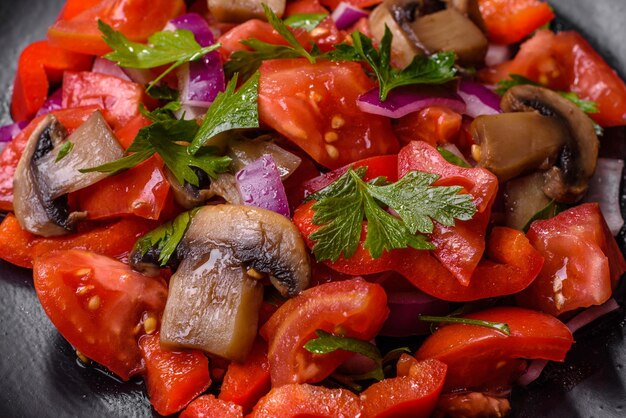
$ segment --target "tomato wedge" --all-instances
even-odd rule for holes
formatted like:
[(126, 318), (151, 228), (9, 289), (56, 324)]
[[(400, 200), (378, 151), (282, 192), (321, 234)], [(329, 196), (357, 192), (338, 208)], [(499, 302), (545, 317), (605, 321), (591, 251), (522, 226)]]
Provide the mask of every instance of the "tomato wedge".
[(156, 411), (162, 415), (169, 415), (180, 411), (210, 386), (211, 382), (208, 359), (202, 352), (197, 350), (179, 351), (167, 351), (160, 348), (159, 333), (142, 336), (139, 343), (146, 370), (146, 383), (149, 400)]
[(368, 341), (374, 337), (380, 329), (389, 312), (386, 303), (386, 294), (380, 285), (369, 283), (359, 279), (340, 281), (321, 285), (308, 289), (284, 303), (261, 329), (261, 334), (268, 342), (268, 357), (270, 365), (272, 386), (275, 387), (291, 383), (319, 382), (329, 375), (342, 363), (354, 354), (340, 351), (322, 355), (315, 355), (303, 348), (307, 341), (315, 337), (315, 330), (321, 330), (338, 335), (362, 339)]
[(144, 370), (137, 341), (143, 329), (143, 321), (149, 317), (160, 318), (167, 298), (167, 286), (161, 277), (147, 277), (132, 270), (128, 265), (107, 257), (80, 250), (69, 250), (49, 253), (35, 259), (33, 272), (36, 291), (44, 310), (61, 335), (76, 349), (89, 358), (104, 366), (124, 380)]
[(179, 416), (179, 418), (243, 418), (243, 415), (241, 407), (232, 402), (224, 401), (216, 398), (212, 395), (203, 395), (194, 400)]
[(184, 12), (185, 4), (183, 0), (102, 0), (91, 7), (81, 11), (77, 14), (71, 13), (67, 16), (63, 16), (48, 29), (48, 37), (52, 44), (71, 51), (94, 55), (103, 55), (110, 51), (98, 29), (98, 19), (102, 20), (116, 30), (121, 32), (132, 41), (139, 42), (145, 42), (152, 33), (162, 30), (169, 20)]
[(553, 20), (555, 16), (551, 8), (547, 3), (537, 0), (478, 0), (478, 5), (487, 30), (489, 38), (492, 42), (500, 44), (512, 44), (520, 41), (536, 30)]
[(431, 106), (417, 112), (411, 113), (399, 119), (394, 127), (394, 131), (402, 143), (406, 144), (412, 141), (423, 141), (433, 146), (454, 142), (461, 130), (462, 124), (462, 115), (446, 107), (440, 106)]
[(527, 235), (531, 243), (545, 258), (545, 263), (537, 279), (525, 290), (515, 297), (519, 305), (551, 314), (556, 316), (576, 309), (604, 303), (611, 297), (612, 291), (626, 269), (626, 262), (604, 220), (598, 204), (588, 203), (570, 209), (551, 219), (533, 222)]
[(280, 133), (300, 147), (317, 162), (327, 168), (334, 169), (368, 157), (394, 153), (398, 148), (398, 142), (393, 132), (388, 118), (361, 112), (356, 105), (358, 97), (375, 86), (374, 82), (369, 79), (359, 64), (353, 63), (321, 61), (313, 65), (305, 59), (265, 60), (260, 68), (259, 95), (259, 115), (262, 122)]
[(343, 389), (333, 389), (305, 384), (288, 384), (273, 389), (257, 403), (250, 417), (254, 418), (322, 418), (355, 417), (361, 416), (361, 404), (359, 398), (351, 392)]
[(493, 387), (498, 384), (509, 385), (524, 369), (507, 370), (509, 376), (502, 376), (502, 369), (510, 359), (542, 359), (562, 362), (573, 342), (572, 334), (564, 324), (552, 316), (521, 308), (505, 307), (490, 309), (465, 316), (469, 318), (502, 323), (506, 323), (510, 330), (510, 336), (494, 329), (480, 326), (456, 324), (443, 326), (426, 339), (415, 355), (416, 359), (437, 359), (448, 365), (448, 370), (444, 392), (465, 389), (473, 390), (502, 389), (506, 387)]

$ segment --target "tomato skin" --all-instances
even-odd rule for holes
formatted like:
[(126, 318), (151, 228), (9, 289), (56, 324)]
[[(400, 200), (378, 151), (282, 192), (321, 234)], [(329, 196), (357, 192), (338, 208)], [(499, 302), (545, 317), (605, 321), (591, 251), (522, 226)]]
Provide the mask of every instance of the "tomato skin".
[(89, 358), (103, 365), (124, 380), (142, 371), (141, 353), (137, 344), (137, 329), (142, 330), (142, 323), (147, 314), (160, 318), (167, 298), (167, 287), (162, 277), (150, 278), (133, 271), (129, 266), (111, 258), (80, 250), (69, 250), (48, 253), (35, 259), (33, 272), (36, 291), (44, 310), (61, 335), (74, 347)]
[(626, 262), (610, 232), (597, 203), (588, 203), (570, 209), (551, 219), (533, 222), (527, 235), (531, 243), (544, 257), (546, 261), (538, 278), (525, 290), (516, 296), (516, 300), (520, 306), (538, 310), (556, 316), (576, 309), (604, 303), (611, 297), (612, 291), (626, 269)]
[(84, 72), (65, 72), (63, 79), (63, 97), (62, 104), (64, 108), (72, 108), (95, 105), (109, 112), (113, 129), (120, 129), (139, 114), (139, 105), (143, 99), (143, 88), (135, 83), (102, 73)]
[(53, 24), (48, 31), (48, 37), (51, 43), (68, 50), (93, 55), (103, 55), (111, 50), (102, 38), (97, 25), (98, 19), (102, 20), (114, 29), (121, 32), (132, 41), (139, 42), (145, 42), (152, 33), (162, 30), (169, 20), (185, 12), (185, 5), (183, 0), (102, 0), (96, 4), (67, 19), (62, 18)]
[(94, 220), (115, 218), (121, 216), (128, 216), (132, 215), (151, 220), (158, 220), (166, 203), (170, 187), (163, 171), (163, 162), (154, 156), (143, 163), (117, 175), (108, 177), (93, 185), (78, 192), (80, 209), (88, 212), (88, 219)]
[(268, 357), (270, 365), (272, 386), (276, 387), (290, 383), (310, 383), (319, 382), (329, 375), (342, 363), (354, 354), (346, 352), (335, 352), (323, 355), (314, 355), (303, 348), (304, 343), (315, 337), (315, 331), (319, 329), (332, 333), (369, 341), (377, 334), (388, 314), (386, 294), (380, 285), (369, 283), (359, 279), (345, 281), (328, 283), (307, 290), (284, 303), (261, 329), (261, 334), (268, 342)]
[(499, 369), (512, 359), (542, 359), (562, 362), (573, 342), (572, 334), (564, 324), (552, 316), (522, 308), (502, 307), (469, 314), (464, 317), (509, 324), (510, 336), (490, 328), (479, 326), (455, 324), (442, 326), (432, 335), (426, 339), (414, 356), (418, 359), (437, 359), (448, 365), (448, 370), (444, 392), (465, 389), (475, 390), (502, 389), (498, 384), (510, 384), (516, 376), (512, 375), (508, 376), (508, 382), (494, 381), (494, 376), (498, 375)]
[(156, 411), (162, 415), (169, 415), (180, 411), (210, 386), (211, 382), (208, 358), (199, 350), (173, 351), (165, 351), (160, 346), (160, 339), (159, 332), (151, 335), (145, 335), (140, 338), (139, 345), (145, 365), (146, 383), (149, 400)]
[(249, 413), (260, 398), (269, 392), (271, 388), (270, 371), (270, 365), (267, 356), (267, 344), (261, 339), (257, 339), (248, 357), (243, 363), (233, 362), (230, 363), (222, 384), (220, 393), (218, 399), (231, 402), (241, 406), (243, 413)]
[(103, 1), (101, 0), (66, 0), (66, 1), (58, 17), (58, 20), (68, 20), (93, 7), (97, 5)]
[(92, 56), (72, 52), (50, 45), (47, 40), (35, 42), (27, 46), (20, 55), (18, 62), (13, 88), (11, 106), (11, 113), (14, 120), (18, 121), (27, 120), (33, 117), (46, 100), (50, 85), (61, 80), (63, 71), (69, 70), (76, 71), (91, 69), (92, 61)]
[(479, 0), (478, 5), (486, 27), (489, 39), (494, 43), (503, 44), (512, 44), (520, 41), (536, 30), (553, 20), (555, 16), (552, 10), (548, 4), (537, 0)]
[(327, 168), (335, 169), (367, 157), (395, 153), (399, 147), (388, 118), (361, 112), (356, 105), (358, 97), (376, 85), (368, 78), (358, 63), (336, 63), (328, 61), (321, 61), (316, 64), (311, 64), (305, 59), (265, 60), (260, 68), (259, 95), (259, 111), (260, 119), (263, 123), (276, 130), (305, 151), (317, 162)]
[(131, 145), (139, 132), (143, 128), (149, 126), (152, 122), (141, 114), (139, 114), (132, 119), (126, 124), (115, 131), (115, 136), (118, 141), (123, 148), (126, 149)]
[(361, 416), (361, 404), (359, 398), (351, 392), (343, 389), (331, 389), (320, 386), (314, 386), (306, 384), (288, 384), (274, 388), (255, 406), (250, 418), (349, 418)]
[(572, 31), (560, 32), (556, 34), (547, 30), (540, 30), (530, 39), (522, 44), (519, 51), (513, 60), (479, 72), (479, 77), (488, 84), (495, 84), (499, 81), (508, 78), (508, 74), (520, 74), (551, 89), (576, 92), (581, 99), (597, 102), (599, 112), (588, 115), (601, 125), (607, 127), (626, 125), (626, 85), (620, 77), (579, 33)]
[(179, 416), (179, 418), (243, 418), (242, 408), (234, 403), (215, 398), (213, 395), (204, 395), (197, 398), (187, 406), (187, 407)]

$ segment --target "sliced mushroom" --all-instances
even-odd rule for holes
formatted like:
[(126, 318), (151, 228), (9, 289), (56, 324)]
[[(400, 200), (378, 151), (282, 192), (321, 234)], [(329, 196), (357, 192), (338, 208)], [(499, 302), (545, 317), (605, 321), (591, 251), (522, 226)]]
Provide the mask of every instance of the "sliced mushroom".
[(208, 7), (210, 12), (219, 22), (240, 23), (252, 19), (261, 19), (265, 20), (265, 16), (262, 4), (265, 3), (278, 17), (282, 17), (285, 10), (286, 4), (286, 0), (207, 0)]
[(167, 167), (165, 170), (165, 175), (171, 187), (175, 201), (182, 207), (186, 209), (191, 209), (201, 205), (214, 196), (214, 193), (209, 190), (211, 183), (209, 176), (202, 170), (192, 168), (199, 179), (199, 186), (195, 186), (186, 182), (184, 184), (180, 184), (172, 172)]
[(243, 360), (250, 348), (257, 333), (258, 310), (262, 301), (263, 287), (259, 281), (260, 273), (269, 275), (272, 283), (284, 296), (292, 296), (297, 294), (308, 286), (310, 275), (309, 259), (299, 231), (287, 218), (267, 210), (239, 205), (204, 206), (195, 215), (177, 251), (181, 263), (170, 282), (169, 295), (162, 321), (161, 342), (164, 346), (172, 348), (196, 348), (232, 360)]
[(474, 158), (480, 167), (486, 168), (495, 174), (501, 183), (519, 175), (533, 171), (545, 164), (545, 169), (551, 166), (569, 137), (569, 132), (563, 123), (555, 118), (541, 115), (535, 112), (520, 112), (478, 116), (471, 124), (470, 131), (475, 143), (472, 150)]
[(545, 208), (551, 201), (544, 193), (542, 189), (544, 183), (543, 174), (540, 172), (536, 172), (529, 175), (516, 178), (506, 183), (504, 196), (505, 206), (505, 223), (508, 227), (520, 230), (523, 230), (533, 216)]
[(559, 202), (572, 203), (581, 199), (588, 189), (589, 180), (593, 176), (597, 163), (599, 147), (599, 141), (594, 128), (592, 120), (577, 106), (557, 93), (548, 89), (531, 85), (522, 85), (511, 88), (504, 96), (501, 103), (502, 110), (506, 112), (517, 112), (534, 111), (544, 116), (554, 118), (561, 121), (567, 129), (569, 134), (566, 142), (559, 154), (555, 165), (545, 173), (544, 193), (549, 197)]
[(379, 43), (382, 39), (385, 31), (385, 26), (387, 26), (393, 35), (391, 49), (391, 59), (394, 65), (403, 68), (409, 65), (415, 56), (421, 54), (422, 52), (409, 37), (394, 18), (388, 6), (388, 2), (384, 2), (374, 9), (370, 15), (368, 22), (369, 28), (373, 38)]
[[(79, 173), (79, 169), (103, 164), (122, 157), (123, 151), (99, 111), (95, 113), (68, 138), (64, 128), (53, 115), (48, 115), (38, 126), (29, 138), (14, 175), (14, 208), (16, 216), (23, 228), (34, 234), (44, 236), (53, 236), (62, 235), (71, 231), (76, 221), (85, 217), (85, 213), (70, 213), (66, 195), (91, 185), (107, 176), (107, 173)], [(59, 159), (59, 150), (67, 142), (71, 143), (71, 149), (63, 158)], [(92, 151), (98, 149), (97, 153)]]
[(466, 16), (484, 32), (486, 32), (486, 26), (479, 7), (478, 0), (446, 0), (447, 6), (455, 9), (461, 13)]

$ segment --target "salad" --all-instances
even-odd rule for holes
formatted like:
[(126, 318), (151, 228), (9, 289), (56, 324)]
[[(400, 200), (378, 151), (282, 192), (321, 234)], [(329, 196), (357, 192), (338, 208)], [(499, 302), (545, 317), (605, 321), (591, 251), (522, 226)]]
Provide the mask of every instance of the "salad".
[(620, 307), (612, 296), (626, 270), (626, 262), (614, 238), (623, 226), (618, 197), (624, 161), (598, 157), (606, 129), (626, 125), (626, 84), (576, 31), (550, 31), (551, 6), (538, 0), (298, 0), (292, 1), (68, 0), (45, 40), (32, 43), (20, 54), (10, 109), (15, 123), (0, 128), (0, 210), (7, 212), (0, 225), (0, 259), (33, 270), (34, 286), (44, 312), (83, 363), (123, 380), (143, 380), (150, 403), (158, 414), (186, 417), (500, 417), (510, 414), (510, 390), (535, 382), (548, 362), (563, 362), (579, 328)]

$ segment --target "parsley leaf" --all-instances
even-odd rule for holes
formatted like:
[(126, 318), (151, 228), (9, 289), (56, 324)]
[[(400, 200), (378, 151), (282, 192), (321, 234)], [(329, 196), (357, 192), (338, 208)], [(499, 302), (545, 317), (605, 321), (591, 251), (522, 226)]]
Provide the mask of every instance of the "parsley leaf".
[[(354, 254), (359, 245), (363, 218), (367, 219), (368, 227), (364, 246), (374, 259), (380, 257), (384, 251), (401, 248), (430, 249), (435, 248), (423, 234), (433, 232), (433, 219), (448, 227), (454, 225), (455, 219), (468, 220), (475, 214), (476, 209), (470, 195), (459, 193), (461, 187), (435, 187), (431, 184), (438, 179), (438, 175), (412, 171), (395, 183), (382, 185), (378, 178), (368, 183), (362, 180), (367, 168), (362, 168), (356, 171), (350, 168), (345, 174), (325, 188), (308, 198), (317, 201), (312, 207), (315, 212), (312, 220), (314, 224), (323, 226), (309, 237), (316, 242), (313, 252), (318, 261), (327, 260), (336, 261), (342, 254), (347, 260)], [(400, 217), (390, 214), (386, 208), (393, 209)]]
[(459, 324), (480, 326), (489, 328), (494, 329), (506, 335), (510, 335), (510, 330), (508, 324), (504, 323), (495, 322), (476, 319), (463, 318), (450, 316), (435, 316), (419, 315), (419, 320), (426, 322), (436, 323), (443, 324)]
[(277, 17), (273, 11), (264, 3), (262, 3), (265, 15), (268, 21), (271, 25), (290, 45), (293, 50), (297, 52), (303, 57), (307, 58), (311, 63), (315, 63), (315, 58), (307, 52), (297, 40), (293, 34), (281, 19)]
[(598, 104), (595, 102), (581, 99), (576, 93), (572, 92), (559, 92), (560, 95), (573, 103), (577, 106), (584, 112), (589, 114), (592, 113), (599, 113)]
[(59, 162), (60, 161), (70, 153), (73, 148), (74, 144), (70, 141), (66, 141), (60, 148), (58, 152), (57, 156), (55, 159), (55, 163)]
[(495, 90), (498, 95), (503, 96), (507, 91), (513, 87), (520, 85), (527, 85), (542, 86), (534, 81), (529, 79), (524, 76), (517, 74), (509, 74), (509, 78), (502, 80), (498, 82)]
[(465, 161), (457, 155), (447, 149), (443, 147), (437, 147), (437, 150), (442, 156), (445, 160), (455, 165), (466, 168), (470, 168), (471, 166)]
[(292, 28), (297, 29), (301, 28), (307, 30), (305, 31), (310, 31), (319, 25), (328, 15), (324, 13), (304, 13), (300, 14), (294, 14), (290, 16), (284, 20), (284, 24)]
[(382, 368), (383, 360), (380, 352), (376, 346), (369, 342), (353, 338), (335, 336), (322, 330), (316, 330), (317, 338), (309, 340), (304, 346), (306, 350), (312, 353), (321, 355), (331, 353), (338, 350), (348, 351), (366, 356), (375, 362), (376, 367), (372, 372), (368, 373), (368, 377), (378, 380), (384, 379), (383, 369)]
[(391, 53), (392, 33), (386, 25), (384, 35), (381, 41), (379, 51), (374, 47), (371, 39), (357, 31), (352, 33), (353, 46), (342, 44), (337, 46), (335, 50), (328, 54), (329, 59), (337, 61), (343, 60), (356, 61), (365, 61), (371, 66), (379, 82), (380, 99), (384, 101), (391, 90), (401, 86), (421, 84), (441, 84), (449, 82), (456, 77), (455, 56), (454, 52), (443, 52), (434, 54), (429, 57), (422, 55), (417, 55), (409, 65), (400, 71), (390, 65)]
[(206, 114), (202, 125), (193, 139), (188, 151), (191, 155), (198, 152), (200, 148), (210, 143), (212, 138), (218, 134), (229, 130), (236, 129), (259, 128), (258, 103), (258, 91), (259, 73), (257, 73), (235, 92), (238, 78), (236, 74), (230, 81), (226, 87), (225, 91), (219, 94), (211, 105)]
[(198, 60), (208, 53), (219, 48), (220, 44), (211, 45), (203, 48), (197, 42), (192, 32), (187, 30), (164, 31), (158, 32), (149, 37), (148, 44), (132, 42), (120, 32), (115, 30), (101, 20), (98, 20), (98, 27), (103, 36), (103, 40), (114, 50), (104, 56), (122, 67), (147, 69), (169, 64), (173, 64), (154, 80), (150, 84), (147, 89), (148, 91), (166, 75), (184, 63)]
[(173, 101), (177, 101), (179, 97), (179, 93), (178, 90), (172, 88), (166, 85), (155, 85), (147, 92), (149, 96), (155, 99), (160, 100)]
[(159, 255), (158, 260), (161, 266), (166, 266), (186, 232), (193, 217), (199, 208), (190, 211), (182, 213), (173, 220), (168, 222), (149, 232), (137, 240), (132, 251), (138, 253), (143, 257), (150, 249), (155, 248)]

